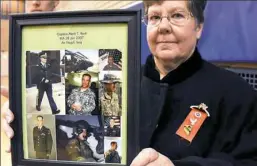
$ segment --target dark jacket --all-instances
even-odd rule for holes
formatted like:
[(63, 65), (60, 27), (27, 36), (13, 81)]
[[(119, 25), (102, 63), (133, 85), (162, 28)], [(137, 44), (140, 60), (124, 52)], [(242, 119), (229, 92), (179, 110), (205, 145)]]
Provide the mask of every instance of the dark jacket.
[(36, 125), (36, 128), (35, 126), (33, 130), (33, 134), (34, 150), (37, 152), (46, 152), (47, 154), (51, 154), (52, 146), (53, 142), (51, 133), (50, 129), (49, 129), (44, 126), (43, 125), (41, 129), (39, 129)]
[(112, 129), (109, 125), (106, 130), (106, 135), (105, 133), (106, 136), (115, 137), (120, 137), (120, 128), (116, 126), (115, 125)]
[(108, 151), (110, 152), (106, 155), (105, 162), (108, 163), (121, 163), (121, 159), (117, 151), (111, 150)]
[[(46, 67), (43, 66), (42, 63), (39, 63), (37, 66), (36, 71), (37, 69), (36, 82), (37, 80), (37, 85), (38, 87), (44, 85), (51, 84), (52, 82), (53, 77), (54, 77), (52, 73), (50, 64), (46, 63)], [(47, 83), (45, 83), (45, 79), (46, 80), (50, 81)]]
[(96, 162), (95, 161), (95, 159), (93, 157), (93, 152), (90, 148), (87, 142), (85, 141), (81, 141), (76, 138), (72, 138), (68, 143), (66, 147), (66, 150), (70, 158), (70, 160), (75, 161)]
[[(143, 75), (141, 82), (141, 86), (140, 133), (140, 144), (141, 148), (152, 147), (169, 158), (177, 166), (252, 166), (257, 165), (257, 97), (256, 93), (248, 83), (235, 74), (215, 66), (203, 60), (196, 48), (196, 50), (191, 58), (174, 70), (161, 80), (159, 74), (155, 68), (153, 57), (149, 56), (145, 65)], [(202, 104), (200, 103), (205, 103), (208, 107), (210, 115), (204, 122), (191, 143), (177, 135), (176, 132), (191, 110), (189, 106)]]

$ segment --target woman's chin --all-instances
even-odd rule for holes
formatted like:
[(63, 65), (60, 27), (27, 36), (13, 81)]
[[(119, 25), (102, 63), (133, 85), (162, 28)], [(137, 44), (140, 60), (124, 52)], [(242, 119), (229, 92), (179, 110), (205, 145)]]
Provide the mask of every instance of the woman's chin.
[(178, 55), (175, 54), (174, 51), (168, 50), (164, 50), (160, 51), (157, 55), (157, 57), (159, 60), (166, 61), (172, 61), (178, 58)]

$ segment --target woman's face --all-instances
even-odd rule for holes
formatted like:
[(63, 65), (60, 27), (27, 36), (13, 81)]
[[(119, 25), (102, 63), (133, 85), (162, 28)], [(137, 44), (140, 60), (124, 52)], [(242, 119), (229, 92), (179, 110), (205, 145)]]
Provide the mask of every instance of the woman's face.
[[(148, 8), (148, 23), (150, 16), (154, 21), (156, 17), (151, 16), (172, 16), (172, 19), (179, 20), (184, 20), (183, 25), (171, 24), (166, 17), (162, 19), (159, 25), (155, 26), (147, 26), (147, 39), (149, 47), (151, 51), (155, 58), (160, 59), (164, 61), (171, 61), (174, 63), (183, 59), (187, 59), (192, 53), (196, 45), (198, 39), (200, 38), (202, 30), (202, 24), (198, 25), (196, 20), (192, 17), (187, 7), (188, 3), (187, 1), (173, 1), (165, 0), (161, 3), (156, 3)], [(185, 13), (188, 19), (183, 19), (183, 15), (180, 15), (180, 13)]]

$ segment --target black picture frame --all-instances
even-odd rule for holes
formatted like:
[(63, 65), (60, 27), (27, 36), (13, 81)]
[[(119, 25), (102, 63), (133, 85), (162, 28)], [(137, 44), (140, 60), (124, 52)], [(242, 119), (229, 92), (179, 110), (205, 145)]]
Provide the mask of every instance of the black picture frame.
[[(126, 23), (128, 27), (128, 32), (127, 51), (128, 56), (127, 63), (127, 81), (127, 138), (127, 160), (126, 164), (129, 165), (132, 161), (139, 151), (139, 142), (138, 135), (139, 137), (138, 126), (139, 124), (138, 119), (139, 114), (140, 72), (141, 65), (140, 58), (140, 38), (141, 12), (136, 10), (101, 10), (97, 11), (78, 11), (52, 12), (40, 13), (18, 14), (10, 15), (10, 26), (9, 71), (10, 79), (9, 83), (10, 89), (10, 109), (13, 111), (15, 118), (11, 125), (14, 130), (15, 135), (11, 141), (12, 146), (12, 166), (43, 166), (47, 164), (49, 166), (63, 166), (92, 165), (107, 165), (105, 164), (76, 162), (68, 161), (58, 161), (36, 160), (24, 159), (23, 147), (22, 108), (22, 84), (22, 75), (21, 71), (22, 65), (22, 28), (25, 26), (58, 25), (75, 24), (95, 24), (104, 23), (108, 24), (117, 23)], [(121, 163), (116, 165), (122, 165)]]

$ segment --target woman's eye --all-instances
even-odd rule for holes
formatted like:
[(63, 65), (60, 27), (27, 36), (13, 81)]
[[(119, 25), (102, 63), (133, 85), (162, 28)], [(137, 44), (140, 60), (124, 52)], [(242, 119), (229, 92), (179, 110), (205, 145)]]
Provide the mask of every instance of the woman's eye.
[(152, 21), (156, 20), (160, 20), (161, 17), (157, 15), (153, 15), (152, 17), (151, 15), (149, 20), (153, 20)]
[(172, 18), (178, 19), (182, 18), (186, 18), (184, 17), (186, 16), (180, 13), (174, 13), (173, 15), (172, 13)]

